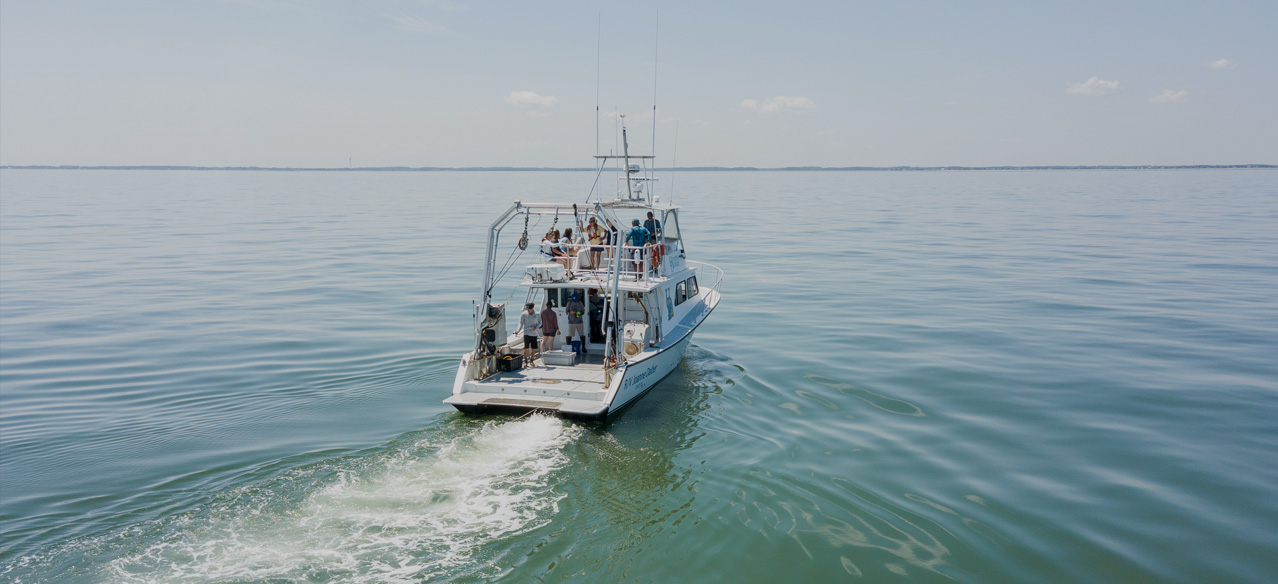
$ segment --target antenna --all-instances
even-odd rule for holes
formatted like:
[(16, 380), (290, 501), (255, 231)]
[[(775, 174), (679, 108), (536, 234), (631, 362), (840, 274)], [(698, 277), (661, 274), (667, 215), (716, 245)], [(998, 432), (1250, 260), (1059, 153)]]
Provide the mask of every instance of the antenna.
[(601, 61), (601, 12), (597, 14), (597, 43), (596, 90), (596, 156), (599, 152), (600, 112), (600, 73), (601, 69), (600, 65)]
[[(653, 83), (654, 87), (653, 108), (652, 133), (652, 153), (655, 157), (656, 151), (656, 142), (655, 138), (657, 122), (657, 107), (656, 103), (657, 95), (657, 75), (658, 53), (659, 29), (659, 9), (656, 12), (656, 24), (654, 28), (654, 79)], [(655, 158), (654, 159), (654, 171), (655, 169)]]
[(670, 203), (673, 204), (674, 183), (675, 175), (675, 169), (677, 166), (677, 146), (679, 125), (679, 121), (676, 119), (675, 139), (672, 154), (672, 163), (670, 175)]
[(624, 161), (624, 172), (623, 176), (627, 187), (627, 199), (632, 201), (634, 197), (631, 188), (629, 157), (628, 148), (628, 144), (626, 128), (624, 124), (624, 115), (622, 121), (621, 127)]
[[(614, 106), (614, 153), (621, 151), (620, 137), (621, 139), (621, 127), (624, 119), (624, 115), (619, 114), (619, 110), (617, 106)], [(620, 199), (620, 189), (618, 185), (617, 192), (617, 198)], [(618, 161), (618, 165), (620, 165), (620, 158), (614, 158)], [(618, 172), (620, 172), (620, 166), (618, 166)]]

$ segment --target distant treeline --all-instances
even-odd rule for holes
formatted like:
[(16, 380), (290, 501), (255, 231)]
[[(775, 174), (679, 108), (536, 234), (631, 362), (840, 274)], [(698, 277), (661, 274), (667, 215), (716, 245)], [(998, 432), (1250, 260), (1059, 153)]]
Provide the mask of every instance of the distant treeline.
[[(1042, 170), (1171, 170), (1194, 169), (1272, 169), (1278, 166), (1269, 164), (1240, 164), (1236, 165), (1142, 165), (1134, 166), (1112, 165), (1091, 165), (1075, 166), (1055, 165), (1033, 166), (934, 166), (930, 167), (908, 166), (875, 167), (867, 166), (832, 167), (806, 166), (769, 168), (751, 167), (725, 167), (709, 166), (672, 168), (658, 168), (659, 171), (883, 171), (1019, 171)], [(598, 168), (510, 167), (326, 167), (268, 167), (246, 166), (222, 167), (187, 166), (115, 166), (43, 165), (3, 165), (1, 169), (105, 170), (188, 170), (211, 171), (399, 171), (403, 172), (438, 171), (596, 171)]]

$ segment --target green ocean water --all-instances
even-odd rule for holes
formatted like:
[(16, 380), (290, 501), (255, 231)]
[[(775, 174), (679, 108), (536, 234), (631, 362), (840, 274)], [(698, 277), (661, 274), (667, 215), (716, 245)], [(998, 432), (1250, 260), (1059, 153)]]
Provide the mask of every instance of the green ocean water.
[(0, 175), (0, 582), (1271, 582), (1278, 577), (1278, 173), (1271, 170), (962, 172), (687, 172), (673, 177), (690, 258), (724, 269), (723, 301), (695, 336), (681, 366), (635, 406), (605, 426), (543, 418), (466, 418), (441, 404), (471, 336), (471, 301), (479, 292), (485, 228), (512, 201), (583, 200), (595, 176), (584, 172), (265, 172), (4, 170)]

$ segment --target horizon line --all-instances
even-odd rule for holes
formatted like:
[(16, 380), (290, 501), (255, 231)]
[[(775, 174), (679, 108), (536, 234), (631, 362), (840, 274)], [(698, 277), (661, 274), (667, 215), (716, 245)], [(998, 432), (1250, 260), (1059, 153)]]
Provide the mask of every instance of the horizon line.
[[(746, 166), (701, 166), (656, 168), (652, 170), (665, 172), (684, 171), (1012, 171), (1035, 170), (1173, 170), (1196, 169), (1276, 169), (1278, 165), (1270, 164), (1240, 164), (1218, 165), (1199, 164), (1195, 165), (1013, 165), (967, 166), (954, 165), (938, 166), (844, 166), (840, 167), (812, 166), (762, 167)], [(0, 169), (21, 170), (170, 170), (239, 171), (410, 172), (467, 171), (598, 171), (598, 167), (525, 167), (513, 166), (421, 167), (396, 166), (356, 167), (293, 167), (161, 165), (0, 165)]]

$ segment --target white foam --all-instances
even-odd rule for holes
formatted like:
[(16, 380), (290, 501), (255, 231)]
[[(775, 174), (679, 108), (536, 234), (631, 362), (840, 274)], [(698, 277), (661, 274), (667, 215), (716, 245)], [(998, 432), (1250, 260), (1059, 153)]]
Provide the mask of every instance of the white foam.
[(469, 562), (475, 549), (487, 541), (525, 532), (548, 523), (563, 495), (552, 490), (548, 476), (568, 461), (561, 448), (581, 433), (579, 429), (552, 418), (536, 416), (521, 420), (488, 423), (478, 431), (452, 439), (429, 456), (412, 455), (422, 444), (400, 450), (367, 470), (344, 473), (340, 480), (312, 492), (301, 503), (276, 509), (265, 506), (235, 509), (224, 517), (197, 519), (142, 551), (118, 559), (111, 564), (108, 578), (124, 582), (196, 582), (315, 578), (349, 582), (417, 582)]

